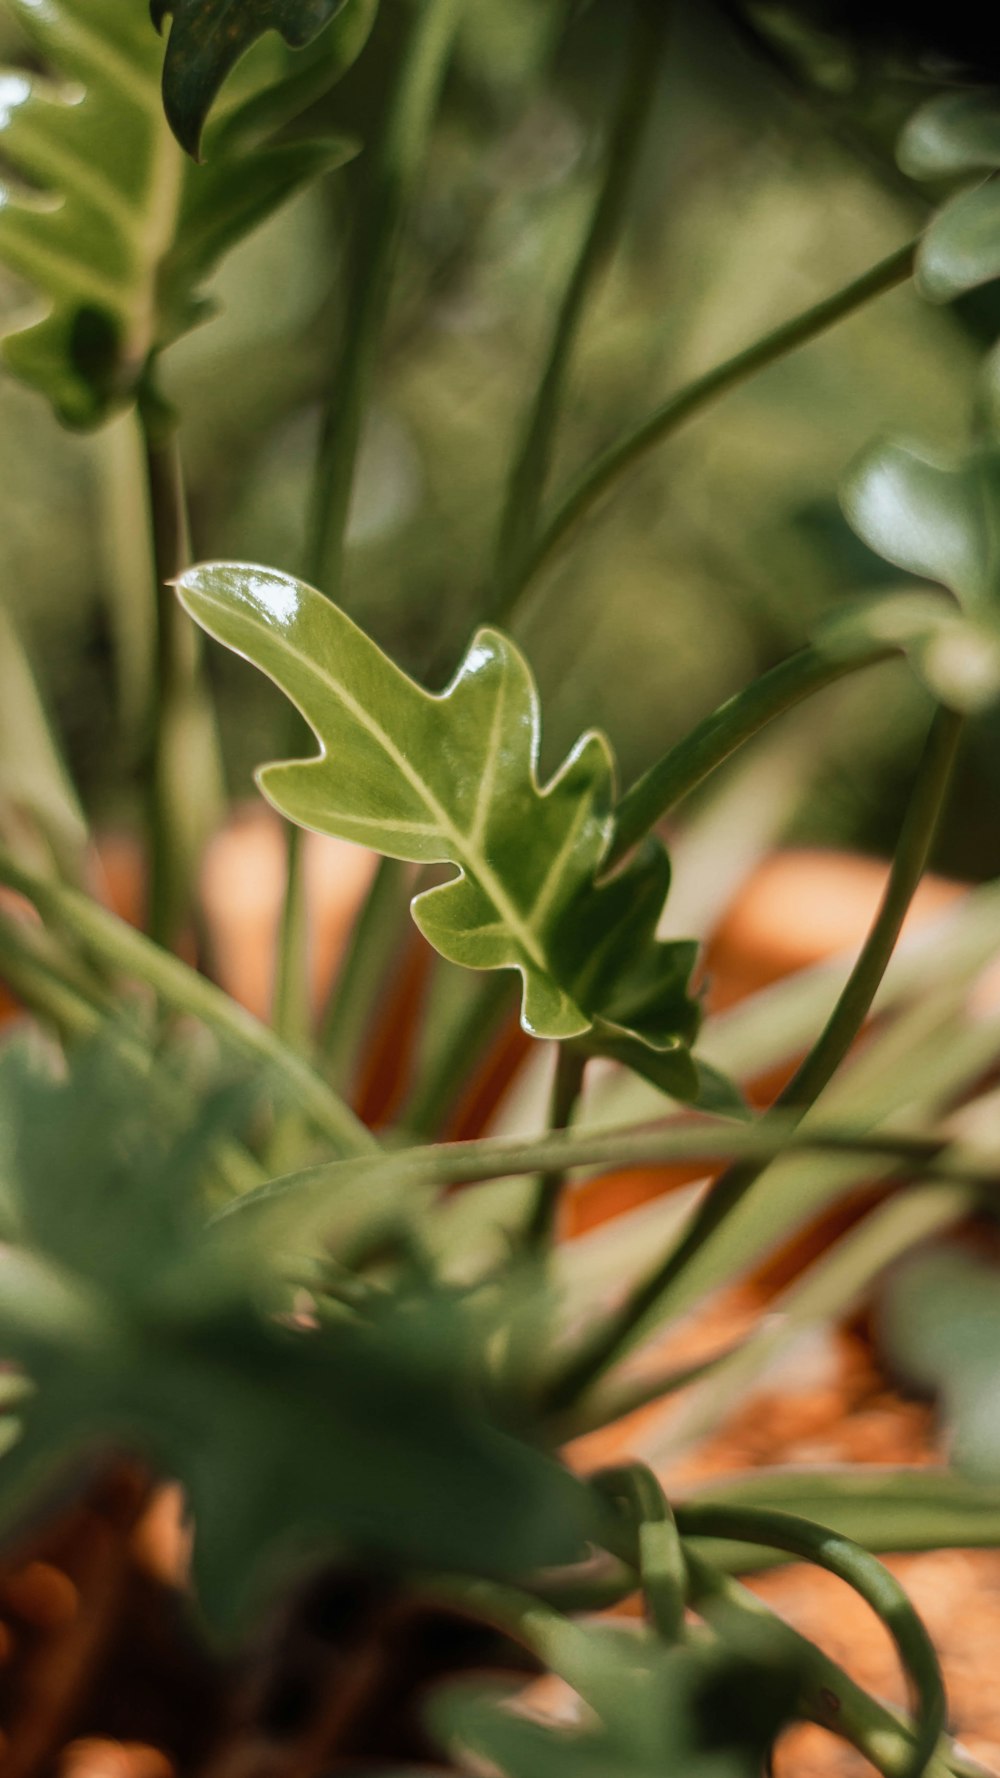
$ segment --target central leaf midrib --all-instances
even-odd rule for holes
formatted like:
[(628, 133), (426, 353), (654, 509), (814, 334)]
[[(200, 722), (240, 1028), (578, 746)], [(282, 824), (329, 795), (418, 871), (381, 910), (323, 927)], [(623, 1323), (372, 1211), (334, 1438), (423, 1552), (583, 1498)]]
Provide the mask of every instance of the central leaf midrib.
[[(449, 814), (389, 735), (339, 681), (300, 650), (282, 634), (279, 645), (343, 703), (355, 718), (381, 745), (416, 792), (455, 852), (454, 862), (461, 865), (477, 877), (509, 929), (538, 969), (551, 976), (547, 959), (537, 940), (537, 934), (526, 924), (483, 855), (471, 849), (470, 836), (458, 829)], [(255, 625), (273, 641), (276, 633), (259, 619), (244, 618)], [(430, 701), (432, 696), (413, 684), (415, 694)], [(213, 601), (224, 614), (227, 608), (222, 602)]]

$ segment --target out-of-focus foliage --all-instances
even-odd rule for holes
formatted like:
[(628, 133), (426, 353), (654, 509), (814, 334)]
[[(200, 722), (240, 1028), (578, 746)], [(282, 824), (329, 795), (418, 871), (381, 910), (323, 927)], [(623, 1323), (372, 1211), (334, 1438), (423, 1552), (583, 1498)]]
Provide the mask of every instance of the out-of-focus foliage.
[[(964, 440), (977, 349), (995, 332), (991, 291), (939, 312), (901, 289), (737, 393), (653, 455), (541, 581), (518, 629), (545, 698), (552, 763), (589, 722), (607, 727), (627, 779), (757, 668), (778, 658), (842, 600), (894, 576), (852, 537), (832, 495), (842, 472), (874, 434), (900, 431), (946, 451)], [(570, 10), (556, 0), (468, 1), (455, 69), (405, 258), (354, 508), (345, 605), (408, 668), (443, 684), (466, 641), (487, 581), (500, 475), (538, 369), (549, 317), (585, 216), (619, 36), (614, 0)], [(923, 221), (920, 193), (895, 170), (892, 142), (915, 101), (912, 83), (839, 89), (816, 109), (708, 7), (681, 6), (625, 245), (585, 331), (557, 481), (671, 389), (875, 260)], [(307, 194), (234, 255), (215, 281), (228, 324), (194, 334), (173, 350), (169, 385), (183, 405), (196, 551), (299, 567), (319, 380), (340, 315), (338, 268), (347, 249), (339, 182)], [(110, 670), (102, 561), (79, 550), (80, 516), (96, 498), (115, 506), (107, 436), (82, 449), (63, 437), (38, 402), (6, 380), (0, 388), (0, 569), (98, 813), (128, 814), (107, 772)], [(816, 797), (797, 822), (798, 835), (884, 845), (923, 706), (900, 673), (877, 700), (845, 698)], [(378, 24), (349, 81), (319, 106), (314, 123), (363, 138), (385, 94), (409, 0), (383, 0)], [(239, 792), (281, 735), (279, 702), (236, 663), (218, 664), (232, 786)], [(961, 821), (962, 795), (944, 863), (978, 872), (996, 864), (999, 841)], [(996, 729), (987, 723), (968, 754), (963, 795), (974, 802), (995, 779)], [(270, 34), (242, 64), (250, 82), (257, 58), (290, 55)], [(0, 46), (16, 54), (15, 27), (0, 11)], [(363, 153), (344, 177), (358, 183), (370, 176)], [(564, 652), (567, 613), (575, 616), (573, 650)], [(10, 313), (22, 292), (0, 284)]]

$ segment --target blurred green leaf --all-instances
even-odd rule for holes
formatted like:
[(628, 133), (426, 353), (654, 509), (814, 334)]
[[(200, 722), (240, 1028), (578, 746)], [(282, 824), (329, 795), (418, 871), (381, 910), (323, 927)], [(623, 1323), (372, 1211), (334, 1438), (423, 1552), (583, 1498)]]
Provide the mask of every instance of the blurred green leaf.
[(341, 39), (353, 47), (357, 21), (366, 9), (360, 0), (282, 0), (151, 0), (151, 15), (159, 30), (169, 13), (173, 19), (164, 67), (163, 92), (165, 111), (178, 141), (192, 155), (197, 156), (203, 126), (211, 107), (229, 72), (258, 38), (270, 31), (278, 32), (290, 47), (302, 48), (315, 39), (334, 18), (342, 15)]
[(155, 355), (212, 312), (200, 289), (225, 253), (310, 179), (345, 160), (353, 149), (341, 140), (276, 145), (244, 132), (222, 147), (209, 168), (189, 165), (166, 130), (159, 98), (161, 47), (139, 9), (123, 9), (119, 0), (56, 0), (42, 8), (27, 0), (9, 0), (34, 53), (51, 74), (11, 71), (0, 76), (0, 150), (13, 175), (0, 190), (0, 261), (38, 290), (48, 310), (5, 338), (3, 355), (16, 374), (46, 394), (65, 423), (89, 427), (134, 398)]
[(890, 1359), (910, 1382), (939, 1393), (951, 1429), (953, 1458), (960, 1471), (979, 1481), (995, 1483), (1000, 1471), (1000, 1275), (995, 1264), (957, 1248), (919, 1254), (892, 1279), (882, 1308), (881, 1325)]
[(1000, 180), (993, 178), (957, 195), (934, 216), (924, 235), (917, 255), (916, 272), (917, 285), (922, 294), (933, 302), (945, 303), (1000, 276)]
[(195, 1580), (201, 1604), (217, 1627), (229, 1631), (288, 1568), (347, 1549), (406, 1563), (502, 1574), (581, 1558), (591, 1526), (588, 1493), (560, 1464), (489, 1422), (479, 1372), (489, 1328), (458, 1296), (423, 1292), (381, 1293), (363, 1318), (342, 1313), (310, 1329), (284, 1325), (263, 1309), (290, 1305), (287, 1293), (240, 1244), (204, 1227), (203, 1203), (217, 1141), (232, 1132), (235, 1110), (230, 1096), (195, 1104), (186, 1122), (169, 1112), (153, 1079), (144, 1090), (106, 1038), (78, 1054), (66, 1080), (39, 1069), (27, 1047), (9, 1046), (0, 1053), (0, 1178), (7, 1242), (0, 1257), (0, 1353), (25, 1369), (35, 1388), (21, 1411), (22, 1436), (0, 1462), (0, 1520), (7, 1526), (96, 1456), (113, 1449), (134, 1450), (184, 1485), (196, 1526)]
[(87, 840), (87, 825), (76, 792), (45, 711), (28, 656), (12, 621), (0, 606), (0, 827), (10, 829), (11, 816), (35, 823), (43, 840), (71, 878), (80, 877)]
[(943, 93), (920, 107), (903, 128), (897, 148), (897, 159), (901, 169), (909, 176), (917, 179), (946, 177), (1000, 167), (1000, 95), (994, 91), (968, 90)]
[(432, 1701), (432, 1726), (442, 1738), (511, 1778), (659, 1778), (670, 1772), (689, 1778), (756, 1778), (770, 1744), (793, 1713), (798, 1675), (704, 1649), (670, 1649), (638, 1635), (596, 1628), (579, 1634), (590, 1645), (590, 1658), (574, 1681), (599, 1720), (587, 1727), (547, 1724), (512, 1710), (510, 1692), (481, 1682), (453, 1686)]
[[(476, 969), (517, 968), (523, 980), (522, 1025), (535, 1037), (575, 1041), (589, 1052), (615, 1057), (681, 1099), (695, 1099), (703, 1087), (688, 1049), (699, 1018), (687, 988), (696, 948), (686, 942), (659, 944), (653, 935), (669, 886), (669, 862), (660, 844), (650, 841), (620, 873), (598, 882), (612, 834), (614, 766), (607, 740), (595, 731), (582, 736), (552, 781), (540, 788), (537, 777), (540, 721), (536, 688), (527, 663), (512, 642), (498, 631), (480, 630), (446, 693), (431, 696), (403, 673), (340, 611), (312, 588), (271, 570), (215, 563), (190, 570), (178, 583), (183, 603), (204, 629), (266, 671), (304, 713), (322, 746), (317, 758), (263, 767), (260, 786), (279, 810), (302, 825), (373, 847), (390, 856), (425, 863), (453, 863), (461, 874), (415, 898), (412, 914), (425, 937), (449, 960)], [(717, 1079), (708, 1076), (704, 1089), (717, 1096)]]

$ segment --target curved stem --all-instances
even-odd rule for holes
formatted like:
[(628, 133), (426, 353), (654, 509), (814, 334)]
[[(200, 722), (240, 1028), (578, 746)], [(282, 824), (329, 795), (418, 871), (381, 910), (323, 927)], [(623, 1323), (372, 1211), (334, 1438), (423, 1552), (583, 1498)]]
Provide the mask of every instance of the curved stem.
[(0, 846), (0, 881), (27, 897), (45, 921), (70, 932), (96, 961), (145, 983), (171, 1007), (199, 1019), (240, 1052), (267, 1066), (285, 1085), (294, 1106), (316, 1125), (343, 1156), (378, 1153), (378, 1143), (346, 1106), (306, 1064), (261, 1023), (201, 975), (81, 893), (26, 871), (6, 848)]
[(919, 1714), (906, 1778), (919, 1778), (933, 1757), (947, 1726), (947, 1702), (939, 1663), (927, 1631), (901, 1586), (876, 1558), (844, 1536), (790, 1514), (767, 1510), (695, 1504), (677, 1507), (677, 1526), (685, 1539), (697, 1536), (753, 1543), (783, 1551), (822, 1568), (846, 1582), (868, 1603), (893, 1638), (901, 1661), (912, 1682), (918, 1700)]
[(646, 1465), (636, 1463), (592, 1473), (587, 1479), (612, 1499), (624, 1505), (635, 1526), (639, 1570), (650, 1616), (659, 1635), (668, 1645), (680, 1642), (684, 1630), (687, 1578), (685, 1557), (674, 1513), (657, 1478)]
[[(776, 1101), (773, 1110), (794, 1127), (827, 1085), (864, 1023), (897, 940), (909, 905), (924, 871), (947, 794), (963, 724), (959, 715), (940, 708), (933, 721), (879, 912), (827, 1025), (794, 1077)], [(660, 1308), (672, 1285), (744, 1198), (768, 1163), (752, 1157), (731, 1167), (719, 1177), (699, 1203), (684, 1234), (668, 1255), (636, 1286), (618, 1312), (586, 1342), (552, 1384), (549, 1405), (557, 1411), (568, 1409), (588, 1386), (599, 1378), (627, 1347), (655, 1308)]]
[(525, 560), (534, 540), (553, 453), (556, 430), (576, 340), (595, 283), (611, 257), (626, 217), (628, 195), (658, 86), (662, 53), (668, 26), (669, 6), (663, 2), (651, 7), (643, 0), (633, 0), (631, 35), (616, 113), (608, 137), (603, 169), (592, 214), (554, 324), (546, 365), (508, 478), (496, 550), (494, 607), (491, 615), (501, 621), (519, 585)]
[(653, 448), (720, 397), (791, 352), (809, 342), (881, 294), (910, 279), (918, 241), (914, 239), (836, 293), (818, 303), (682, 388), (625, 436), (584, 469), (564, 497), (525, 564), (517, 587), (511, 589), (503, 614), (507, 620), (542, 567), (603, 496)]

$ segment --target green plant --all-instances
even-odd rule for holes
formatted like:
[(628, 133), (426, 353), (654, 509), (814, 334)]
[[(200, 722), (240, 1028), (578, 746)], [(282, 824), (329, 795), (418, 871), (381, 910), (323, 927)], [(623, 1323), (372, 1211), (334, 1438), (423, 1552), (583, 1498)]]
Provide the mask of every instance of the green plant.
[[(138, 512), (142, 784), (150, 875), (145, 930), (130, 928), (95, 897), (88, 829), (15, 630), (6, 638), (0, 737), (0, 969), (34, 1021), (0, 1048), (0, 1347), (9, 1363), (0, 1512), (9, 1535), (122, 1450), (183, 1485), (195, 1531), (191, 1614), (205, 1636), (244, 1642), (263, 1612), (337, 1565), (352, 1564), (414, 1606), (489, 1628), (578, 1693), (590, 1714), (569, 1729), (510, 1709), (510, 1692), (445, 1660), (425, 1712), (439, 1760), (509, 1775), (754, 1771), (791, 1720), (832, 1727), (889, 1777), (969, 1770), (950, 1738), (938, 1660), (915, 1611), (871, 1551), (1000, 1542), (993, 1441), (970, 1433), (977, 1471), (765, 1477), (673, 1503), (645, 1464), (576, 1476), (559, 1453), (567, 1439), (686, 1389), (665, 1436), (676, 1447), (718, 1415), (797, 1329), (846, 1310), (895, 1260), (989, 1204), (996, 1185), (995, 1105), (983, 1080), (998, 1054), (998, 1014), (970, 1018), (967, 997), (998, 943), (995, 885), (967, 897), (931, 955), (896, 954), (900, 930), (935, 843), (963, 733), (995, 708), (1000, 687), (996, 544), (1000, 459), (984, 392), (968, 453), (946, 463), (890, 442), (857, 462), (843, 495), (857, 537), (919, 582), (860, 601), (698, 723), (624, 788), (608, 740), (588, 729), (556, 769), (540, 767), (540, 694), (516, 629), (549, 561), (638, 460), (725, 393), (912, 277), (930, 302), (950, 302), (1000, 274), (994, 227), (999, 113), (980, 93), (934, 97), (904, 131), (900, 165), (920, 181), (988, 177), (947, 200), (920, 234), (839, 291), (692, 380), (547, 499), (581, 323), (623, 227), (669, 34), (667, 8), (634, 0), (590, 217), (552, 319), (546, 360), (501, 493), (495, 560), (481, 576), (480, 626), (443, 691), (406, 674), (341, 608), (350, 506), (407, 216), (463, 19), (461, 0), (378, 7), (373, 0), (156, 0), (151, 24), (138, 0), (8, 0), (36, 68), (2, 77), (0, 149), (11, 176), (0, 213), (0, 261), (34, 287), (45, 312), (6, 336), (6, 364), (73, 428), (126, 416)], [(932, 712), (883, 901), (861, 953), (834, 992), (820, 975), (703, 1025), (696, 941), (656, 936), (671, 880), (662, 822), (766, 725), (851, 674), (903, 660)], [(190, 558), (177, 416), (161, 374), (169, 350), (212, 310), (206, 282), (226, 253), (295, 195), (360, 153), (340, 336), (327, 365), (302, 573)], [(260, 1024), (184, 958), (200, 943), (197, 864), (222, 798), (211, 686), (196, 625), (267, 673), (310, 725), (320, 752), (304, 757), (298, 725), (259, 786), (290, 824), (273, 1024)], [(893, 1187), (786, 1291), (782, 1315), (697, 1367), (633, 1375), (629, 1353), (863, 1182)], [(779, 1555), (819, 1564), (852, 1585), (889, 1627), (913, 1688), (912, 1717), (892, 1713), (774, 1616), (735, 1577)], [(654, 1253), (648, 1220), (623, 1226), (590, 1270), (556, 1240), (561, 1202), (578, 1170), (702, 1162), (714, 1179)], [(554, 1052), (549, 1129), (539, 1136), (448, 1141), (456, 1106), (511, 1011), (510, 972), (520, 976), (520, 1026)], [(311, 1010), (301, 828), (365, 845), (383, 857), (326, 1008)], [(356, 1112), (351, 1092), (406, 934), (406, 904), (434, 959), (423, 1019), (399, 1034), (402, 1107), (376, 1135)], [(389, 11), (393, 70), (364, 141), (317, 123)], [(598, 1058), (640, 1109), (594, 1129), (585, 1091)], [(772, 1107), (751, 1116), (742, 1085), (765, 1062), (804, 1056)], [(589, 1615), (637, 1594), (646, 1622), (630, 1632)], [(950, 1348), (931, 1339), (911, 1360), (935, 1384)], [(332, 1737), (308, 1769), (350, 1755)], [(853, 1054), (874, 1007), (886, 1017)]]

